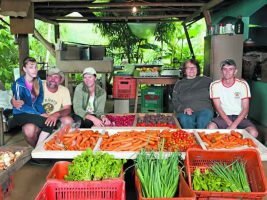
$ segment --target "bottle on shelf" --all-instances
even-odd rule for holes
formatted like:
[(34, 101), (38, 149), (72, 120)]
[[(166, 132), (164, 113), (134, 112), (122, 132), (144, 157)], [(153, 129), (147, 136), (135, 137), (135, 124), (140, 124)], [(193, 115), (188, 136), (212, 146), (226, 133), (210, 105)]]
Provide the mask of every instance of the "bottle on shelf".
[(223, 23), (220, 23), (219, 26), (219, 34), (224, 34), (224, 28)]
[(236, 23), (235, 24), (235, 34), (243, 34), (244, 30), (244, 22), (242, 20), (242, 16), (238, 16), (237, 19)]

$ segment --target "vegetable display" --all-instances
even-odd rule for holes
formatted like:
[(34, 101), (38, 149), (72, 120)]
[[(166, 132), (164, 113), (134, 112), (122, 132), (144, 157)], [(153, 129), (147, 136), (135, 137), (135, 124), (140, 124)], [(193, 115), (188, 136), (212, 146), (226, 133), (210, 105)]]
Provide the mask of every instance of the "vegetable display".
[(161, 150), (158, 158), (156, 158), (153, 150), (148, 156), (147, 153), (143, 148), (139, 154), (138, 154), (136, 162), (137, 174), (141, 184), (142, 192), (142, 196), (145, 198), (164, 198), (162, 197), (170, 198), (174, 197), (176, 193), (178, 186), (180, 172), (178, 168), (179, 160), (180, 157), (178, 152), (173, 153), (170, 157), (166, 158), (163, 157), (163, 153)]
[(146, 114), (143, 116), (138, 116), (137, 121), (137, 122), (136, 126), (143, 127), (162, 127), (177, 128), (177, 126), (173, 116), (171, 115), (158, 114), (154, 115), (150, 114)]
[(95, 145), (99, 138), (100, 137), (104, 138), (109, 136), (107, 135), (101, 135), (98, 131), (88, 130), (82, 130), (76, 129), (72, 131), (69, 132), (69, 128), (61, 129), (53, 138), (44, 144), (45, 151), (46, 150), (85, 150), (89, 148), (93, 149)]
[(19, 156), (21, 156), (23, 152), (21, 151), (17, 151), (13, 153), (14, 152), (8, 151), (0, 151), (0, 170), (4, 170), (8, 168), (10, 166), (17, 160)]
[(106, 116), (111, 122), (111, 126), (133, 126), (134, 123), (135, 115), (125, 115), (121, 116), (117, 115), (106, 115)]
[(123, 164), (127, 161), (118, 159), (114, 159), (114, 156), (104, 153), (98, 152), (94, 154), (93, 153), (91, 149), (88, 149), (80, 155), (74, 158), (73, 162), (68, 167), (68, 175), (65, 176), (64, 179), (70, 181), (81, 181), (100, 180), (112, 178), (118, 178), (122, 169), (123, 165)]
[(243, 138), (243, 135), (240, 133), (236, 131), (233, 130), (229, 133), (231, 134), (226, 133), (222, 133), (218, 132), (219, 131), (213, 133), (207, 134), (204, 132), (198, 132), (203, 142), (205, 142), (206, 146), (208, 149), (225, 148), (229, 149), (233, 148), (240, 147), (247, 145), (249, 147), (254, 147), (256, 148), (257, 146), (253, 141), (251, 138)]
[(201, 172), (200, 168), (196, 168), (193, 175), (193, 189), (196, 190), (200, 191), (202, 190), (206, 191), (229, 192), (248, 192), (252, 191), (250, 189), (248, 180), (245, 167), (245, 163), (241, 161), (236, 161), (228, 165), (224, 163), (216, 163), (212, 165), (210, 169), (206, 169), (204, 173), (201, 173)]
[(171, 131), (167, 130), (163, 130), (161, 134), (161, 137), (165, 138), (166, 142), (165, 143), (164, 149), (167, 151), (180, 151), (184, 152), (185, 151), (189, 148), (201, 148), (197, 143), (193, 133), (191, 133), (181, 129), (176, 129), (178, 130)]

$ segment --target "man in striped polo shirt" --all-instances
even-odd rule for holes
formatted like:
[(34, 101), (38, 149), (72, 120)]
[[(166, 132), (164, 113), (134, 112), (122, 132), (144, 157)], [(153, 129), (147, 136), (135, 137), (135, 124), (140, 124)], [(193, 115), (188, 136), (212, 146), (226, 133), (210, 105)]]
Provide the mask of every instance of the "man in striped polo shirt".
[(246, 81), (239, 79), (235, 77), (237, 70), (235, 61), (231, 59), (227, 59), (222, 61), (220, 65), (222, 73), (222, 79), (212, 82), (210, 86), (210, 98), (213, 100), (214, 106), (219, 116), (212, 120), (208, 126), (209, 129), (244, 129), (248, 131), (252, 136), (256, 137), (258, 136), (258, 132), (256, 128), (251, 121), (246, 118), (248, 114), (249, 108), (249, 101), (251, 96), (249, 87)]

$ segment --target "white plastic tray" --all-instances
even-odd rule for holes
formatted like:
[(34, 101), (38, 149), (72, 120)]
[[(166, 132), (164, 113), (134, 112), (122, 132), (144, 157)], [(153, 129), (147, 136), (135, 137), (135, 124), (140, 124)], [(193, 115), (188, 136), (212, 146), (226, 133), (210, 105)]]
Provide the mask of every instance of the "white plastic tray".
[[(79, 155), (83, 152), (81, 151), (50, 151), (43, 148), (45, 142), (49, 141), (53, 137), (55, 133), (49, 137), (45, 140), (43, 144), (35, 148), (32, 152), (32, 157), (35, 158), (59, 159), (72, 159), (78, 155)], [(117, 133), (117, 132), (131, 130), (141, 131), (149, 129), (152, 130), (161, 130), (166, 129), (161, 127), (128, 127), (104, 127), (102, 128), (92, 128), (92, 130), (98, 130), (103, 135), (107, 130), (110, 136)], [(103, 138), (100, 138), (95, 146), (93, 150), (95, 152), (99, 151), (104, 152), (114, 155), (115, 158), (120, 159), (135, 159), (138, 153), (133, 151), (101, 151), (100, 148), (101, 143)], [(267, 148), (252, 136), (245, 130), (241, 129), (234, 130), (237, 131), (244, 135), (245, 138), (251, 138), (255, 143), (258, 146), (258, 150), (263, 161), (267, 161)], [(201, 139), (197, 132), (202, 130), (208, 134), (217, 131), (224, 133), (231, 132), (227, 129), (215, 129), (211, 130), (207, 129), (185, 129), (189, 132), (194, 132), (195, 138), (196, 136), (196, 141), (200, 144), (203, 149), (206, 149), (204, 143)], [(172, 152), (165, 152), (163, 156), (169, 156)], [(237, 149), (244, 149), (249, 147), (245, 146)], [(182, 157), (184, 160), (185, 152), (182, 152)], [(231, 150), (230, 148), (226, 150)], [(87, 129), (82, 129), (85, 130)]]
[[(252, 147), (248, 147), (247, 145), (240, 147), (233, 148), (229, 149), (224, 148), (212, 149), (210, 150), (240, 150), (244, 149), (251, 148), (258, 150), (260, 154), (262, 161), (266, 161), (267, 159), (267, 149), (265, 146), (252, 136), (244, 129), (235, 129), (234, 131), (241, 133), (243, 136), (243, 138), (251, 138), (257, 146), (257, 148)], [(229, 133), (230, 135), (231, 130), (229, 129), (197, 129), (193, 131), (195, 131), (195, 135), (197, 135), (199, 143), (202, 147), (202, 148), (206, 150), (206, 143), (202, 141), (202, 140), (198, 134), (198, 132), (205, 132), (206, 134), (210, 134), (215, 132), (218, 131), (221, 133)]]

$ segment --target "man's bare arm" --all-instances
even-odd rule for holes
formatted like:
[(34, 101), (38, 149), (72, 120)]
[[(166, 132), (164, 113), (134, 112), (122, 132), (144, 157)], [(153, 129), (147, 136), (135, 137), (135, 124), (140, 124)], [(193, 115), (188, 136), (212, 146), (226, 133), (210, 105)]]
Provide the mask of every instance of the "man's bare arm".
[(249, 109), (249, 98), (245, 98), (244, 100), (243, 98), (241, 103), (242, 103), (241, 107), (242, 105), (242, 110), (241, 112), (236, 119), (229, 128), (232, 129), (236, 129), (240, 122), (248, 115)]

